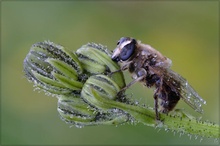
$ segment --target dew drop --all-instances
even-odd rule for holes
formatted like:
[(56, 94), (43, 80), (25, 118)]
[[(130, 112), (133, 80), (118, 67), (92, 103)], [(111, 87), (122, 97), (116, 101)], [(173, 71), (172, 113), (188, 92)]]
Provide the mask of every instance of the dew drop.
[(191, 141), (192, 136), (193, 135), (189, 134), (188, 135), (190, 138)]
[(179, 137), (181, 137), (184, 133), (185, 132), (181, 131), (180, 131), (179, 135), (180, 133)]
[(83, 126), (81, 125), (75, 125), (75, 127), (79, 128), (83, 128)]
[(137, 79), (137, 75), (135, 73), (132, 77), (133, 79)]
[(70, 125), (69, 128), (71, 128), (75, 125)]
[(170, 130), (167, 128), (164, 129), (166, 132)]
[(200, 141), (201, 143), (203, 139), (203, 138), (201, 136)]
[(135, 105), (138, 105), (140, 103), (137, 101), (135, 101)]
[(219, 138), (215, 138), (214, 141), (214, 143), (219, 143)]
[(142, 56), (146, 55), (146, 52), (145, 51), (141, 51), (141, 55), (144, 55)]
[(198, 135), (195, 135), (195, 141), (198, 137)]
[(120, 111), (117, 109), (113, 109), (113, 112), (118, 113)]

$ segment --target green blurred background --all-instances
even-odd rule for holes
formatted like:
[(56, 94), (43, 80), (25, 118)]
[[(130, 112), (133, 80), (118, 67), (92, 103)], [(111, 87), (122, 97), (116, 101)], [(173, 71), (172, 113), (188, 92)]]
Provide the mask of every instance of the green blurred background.
[[(62, 121), (61, 121), (56, 110), (57, 106), (57, 99), (52, 97), (47, 96), (43, 93), (33, 92), (33, 85), (24, 78), (23, 67), (23, 61), (32, 44), (40, 41), (49, 40), (62, 45), (69, 49), (75, 50), (88, 42), (94, 42), (106, 45), (112, 50), (115, 48), (117, 40), (123, 36), (131, 36), (151, 45), (173, 61), (173, 65), (172, 69), (184, 76), (189, 82), (208, 103), (204, 107), (204, 111), (203, 119), (219, 123), (219, 20), (219, 12), (218, 1), (181, 1), (177, 2), (171, 1), (124, 1), (107, 1), (105, 2), (95, 1), (90, 2), (70, 1), (4, 1), (1, 4), (1, 144), (8, 145), (114, 145), (191, 145), (195, 144), (199, 145), (216, 144), (213, 139), (204, 139), (200, 144), (200, 140), (191, 139), (186, 135), (180, 137), (171, 132), (167, 132), (142, 125), (124, 125), (116, 127), (112, 126), (96, 126), (80, 128), (71, 127)], [(139, 84), (137, 84), (127, 91), (128, 95), (137, 98), (148, 105), (153, 106), (152, 90), (146, 88)], [(197, 115), (188, 105), (181, 101), (176, 108), (184, 108)], [(127, 83), (131, 80), (129, 74), (125, 73)]]

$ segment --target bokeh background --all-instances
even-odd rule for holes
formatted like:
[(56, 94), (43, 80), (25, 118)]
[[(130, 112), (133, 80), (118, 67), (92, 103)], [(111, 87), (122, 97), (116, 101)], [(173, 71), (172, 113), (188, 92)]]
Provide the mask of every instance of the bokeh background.
[[(141, 124), (136, 125), (106, 126), (95, 126), (80, 128), (71, 127), (59, 119), (57, 111), (57, 99), (32, 90), (34, 85), (30, 83), (24, 78), (23, 67), (23, 61), (32, 44), (45, 40), (49, 40), (62, 45), (71, 50), (75, 50), (88, 42), (94, 42), (102, 44), (113, 50), (118, 39), (123, 36), (131, 36), (151, 45), (173, 61), (172, 69), (184, 76), (189, 82), (208, 103), (204, 107), (203, 119), (219, 123), (219, 10), (218, 1), (126, 1), (107, 1), (103, 2), (97, 1), (15, 1), (3, 1), (1, 4), (1, 144), (6, 145), (195, 145), (215, 145), (214, 139), (204, 139), (201, 143), (199, 137), (196, 141), (193, 136), (191, 141), (187, 135), (180, 136), (173, 133), (148, 127)], [(146, 88), (138, 83), (126, 92), (133, 97), (148, 105), (153, 106), (152, 90)], [(199, 116), (192, 110), (184, 102), (180, 102), (177, 107), (189, 110), (191, 114)], [(125, 73), (127, 83), (131, 80), (129, 74)]]

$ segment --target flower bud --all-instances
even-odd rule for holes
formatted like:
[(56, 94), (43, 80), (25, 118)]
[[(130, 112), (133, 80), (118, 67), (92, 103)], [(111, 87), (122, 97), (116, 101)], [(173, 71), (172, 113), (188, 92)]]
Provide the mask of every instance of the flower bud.
[[(91, 43), (86, 44), (88, 45), (84, 45), (76, 51), (78, 58), (82, 64), (83, 68), (88, 72), (92, 74), (106, 74), (117, 71), (120, 69), (119, 65), (114, 62), (111, 58), (111, 52), (105, 47), (99, 44)], [(119, 86), (121, 88), (123, 88), (125, 85), (124, 77), (122, 72), (116, 72), (118, 73), (114, 73), (111, 77)]]
[(59, 98), (58, 103), (58, 111), (62, 119), (68, 123), (71, 123), (75, 125), (90, 125), (90, 122), (95, 120), (96, 114), (94, 110), (88, 108), (88, 104), (87, 104), (78, 96), (63, 96), (63, 95)]
[[(84, 85), (82, 90), (81, 93), (82, 98), (90, 104), (95, 107), (104, 111), (110, 109), (109, 105), (104, 103), (107, 101), (115, 100), (117, 94), (120, 90), (119, 86), (112, 80), (108, 77), (104, 75), (94, 75), (89, 78)], [(94, 91), (100, 96), (94, 96), (92, 90), (96, 90)], [(99, 98), (100, 97), (102, 98)]]
[(121, 112), (103, 113), (101, 111), (101, 113), (92, 108), (87, 104), (78, 96), (64, 96), (64, 95), (60, 97), (58, 101), (58, 111), (61, 117), (61, 119), (70, 124), (72, 124), (79, 128), (84, 127), (82, 126), (97, 125), (116, 125), (121, 124), (127, 121), (128, 120), (128, 116), (125, 114)]
[(34, 82), (35, 85), (41, 89), (43, 89), (46, 93), (53, 94), (71, 94), (71, 93), (81, 89), (83, 87), (82, 78), (83, 69), (76, 55), (63, 47), (59, 45), (53, 43), (49, 41), (44, 41), (46, 42), (40, 42), (33, 45), (30, 50), (25, 59), (23, 64), (24, 66), (24, 71), (29, 81)]

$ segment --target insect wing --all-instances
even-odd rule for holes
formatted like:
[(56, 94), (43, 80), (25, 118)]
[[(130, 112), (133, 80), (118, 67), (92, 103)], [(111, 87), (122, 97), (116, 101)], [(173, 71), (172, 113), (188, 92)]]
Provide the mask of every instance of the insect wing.
[(198, 94), (188, 82), (187, 80), (182, 77), (182, 76), (175, 72), (169, 69), (167, 71), (167, 77), (168, 75), (167, 82), (173, 81), (172, 82), (174, 83), (170, 84), (172, 90), (172, 88), (175, 89), (171, 86), (175, 86), (175, 84), (179, 82), (180, 84), (179, 88), (176, 88), (175, 91), (180, 93), (180, 97), (190, 106), (196, 111), (200, 113), (204, 112), (203, 111), (202, 106), (202, 104), (206, 104), (206, 101), (199, 96)]

